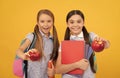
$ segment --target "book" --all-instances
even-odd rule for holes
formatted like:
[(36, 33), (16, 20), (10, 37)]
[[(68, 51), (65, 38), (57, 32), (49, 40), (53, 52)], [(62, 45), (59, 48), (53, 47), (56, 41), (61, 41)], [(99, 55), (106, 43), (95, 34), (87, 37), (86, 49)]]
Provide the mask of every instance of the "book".
[[(65, 40), (66, 41), (62, 41), (61, 46), (61, 60), (62, 64), (70, 64), (78, 61), (84, 58), (84, 46), (85, 44), (83, 40), (79, 41)], [(79, 69), (75, 69), (67, 73), (72, 74), (83, 74), (84, 71), (78, 68)]]

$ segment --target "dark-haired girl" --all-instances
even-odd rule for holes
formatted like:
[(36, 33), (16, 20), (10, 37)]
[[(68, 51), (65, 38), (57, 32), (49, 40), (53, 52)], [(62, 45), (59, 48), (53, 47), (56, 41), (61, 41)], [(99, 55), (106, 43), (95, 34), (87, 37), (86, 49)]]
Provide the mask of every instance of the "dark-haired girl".
[[(91, 47), (90, 39), (91, 41), (92, 39), (92, 41), (96, 39), (96, 40), (100, 41), (104, 41), (105, 43), (105, 48), (108, 48), (110, 46), (109, 41), (100, 37), (94, 33), (92, 32), (89, 33), (86, 28), (84, 24), (84, 17), (83, 13), (79, 10), (74, 10), (70, 11), (67, 15), (66, 20), (67, 26), (64, 38), (64, 40), (84, 40), (86, 45), (89, 45)], [(82, 59), (76, 62), (69, 64), (62, 64), (61, 61), (62, 60), (61, 57), (61, 47), (59, 50), (59, 53), (56, 66), (56, 73), (62, 73), (62, 78), (95, 78), (94, 73), (96, 72), (94, 60), (94, 52), (91, 51), (91, 54), (85, 58)], [(84, 70), (84, 74), (69, 74), (67, 73), (71, 71), (75, 69), (78, 68), (82, 70)], [(88, 49), (87, 53), (89, 51)]]

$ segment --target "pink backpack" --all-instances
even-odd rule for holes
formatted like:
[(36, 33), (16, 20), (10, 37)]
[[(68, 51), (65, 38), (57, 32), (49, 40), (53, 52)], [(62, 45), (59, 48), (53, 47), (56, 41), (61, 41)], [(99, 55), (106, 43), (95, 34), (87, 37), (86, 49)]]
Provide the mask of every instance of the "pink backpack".
[(23, 60), (19, 58), (20, 59), (15, 59), (13, 65), (13, 71), (16, 76), (23, 77), (24, 76), (23, 71), (23, 67), (22, 63), (23, 65)]
[[(23, 77), (25, 73), (25, 78), (27, 78), (27, 61), (20, 58), (16, 55), (15, 59), (13, 63), (13, 71), (14, 75), (19, 76), (17, 77), (23, 78)], [(33, 34), (33, 39), (29, 47), (27, 49), (26, 48), (24, 52), (27, 52), (28, 50), (33, 48), (36, 40), (36, 36), (34, 32)], [(23, 41), (22, 39), (21, 46), (25, 41), (27, 39), (24, 39)]]

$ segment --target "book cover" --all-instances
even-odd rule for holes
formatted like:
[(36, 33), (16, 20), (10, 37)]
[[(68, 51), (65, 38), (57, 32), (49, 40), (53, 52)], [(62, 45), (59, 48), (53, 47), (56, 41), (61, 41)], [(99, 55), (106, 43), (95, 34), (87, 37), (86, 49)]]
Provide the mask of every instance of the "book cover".
[[(78, 61), (84, 58), (84, 41), (74, 41), (70, 40), (72, 41), (68, 40), (64, 40), (66, 41), (62, 41), (61, 46), (61, 56), (62, 64), (70, 64)], [(67, 73), (72, 74), (83, 74), (84, 71), (80, 69), (75, 69), (69, 72)]]

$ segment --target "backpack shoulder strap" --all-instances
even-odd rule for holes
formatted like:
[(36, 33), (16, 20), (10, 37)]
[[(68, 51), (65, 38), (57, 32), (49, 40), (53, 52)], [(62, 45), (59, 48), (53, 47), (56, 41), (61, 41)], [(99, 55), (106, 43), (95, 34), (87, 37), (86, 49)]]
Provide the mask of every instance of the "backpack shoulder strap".
[(36, 35), (33, 31), (33, 39), (29, 48), (30, 49), (34, 47), (36, 40)]
[(36, 35), (33, 31), (32, 33), (33, 35), (33, 39), (29, 47), (25, 49), (24, 53), (25, 52), (29, 51), (28, 50), (33, 48), (35, 44), (36, 40)]
[[(33, 39), (30, 45), (26, 50), (27, 51), (23, 51), (25, 52), (29, 51), (28, 50), (33, 48), (35, 44), (36, 39), (36, 35), (33, 31)], [(24, 60), (24, 65), (25, 63), (24, 70), (25, 78), (27, 78), (27, 73), (28, 65), (28, 61), (26, 60)]]

